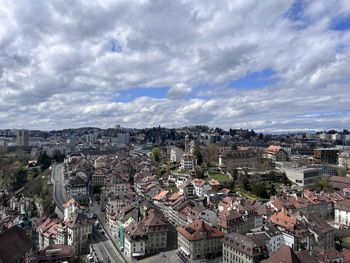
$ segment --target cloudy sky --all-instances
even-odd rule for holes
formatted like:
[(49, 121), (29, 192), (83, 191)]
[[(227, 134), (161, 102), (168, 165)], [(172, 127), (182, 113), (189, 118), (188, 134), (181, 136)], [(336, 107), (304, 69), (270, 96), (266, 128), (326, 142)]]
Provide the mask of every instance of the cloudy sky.
[(177, 127), (186, 125), (205, 124), (211, 126), (253, 128), (260, 131), (267, 131), (350, 128), (350, 0), (296, 0), (204, 0), (200, 1), (146, 0), (130, 0), (80, 1), (56, 0), (50, 1), (0, 0), (0, 128), (55, 129), (86, 126), (111, 127), (116, 124), (128, 127), (143, 127), (158, 126)]

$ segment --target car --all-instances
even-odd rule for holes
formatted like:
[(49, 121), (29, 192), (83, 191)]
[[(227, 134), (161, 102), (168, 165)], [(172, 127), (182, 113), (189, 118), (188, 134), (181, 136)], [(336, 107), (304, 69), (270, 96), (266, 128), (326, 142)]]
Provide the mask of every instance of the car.
[(94, 262), (94, 258), (90, 253), (87, 257), (87, 262)]

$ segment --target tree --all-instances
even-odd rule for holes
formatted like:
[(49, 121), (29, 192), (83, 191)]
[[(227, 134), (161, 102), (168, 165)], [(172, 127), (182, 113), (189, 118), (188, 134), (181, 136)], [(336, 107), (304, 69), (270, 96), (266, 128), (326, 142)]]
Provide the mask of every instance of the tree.
[(50, 167), (51, 163), (51, 159), (50, 158), (47, 154), (45, 150), (44, 152), (41, 152), (38, 159), (38, 165), (42, 168), (40, 169), (45, 170)]
[(197, 160), (197, 164), (200, 165), (203, 163), (203, 157), (201, 153), (198, 149), (196, 149), (194, 155), (196, 156)]
[(255, 183), (252, 188), (252, 193), (256, 195), (257, 196), (264, 198), (269, 198), (269, 195), (268, 195), (266, 187), (264, 183)]
[(160, 162), (160, 149), (158, 147), (154, 147), (152, 150), (152, 156), (154, 160), (158, 162), (159, 160)]

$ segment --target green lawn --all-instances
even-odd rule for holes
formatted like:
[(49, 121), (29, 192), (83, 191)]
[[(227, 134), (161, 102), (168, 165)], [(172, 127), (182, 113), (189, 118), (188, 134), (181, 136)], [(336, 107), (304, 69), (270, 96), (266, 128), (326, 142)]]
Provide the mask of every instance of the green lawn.
[(178, 189), (175, 185), (172, 185), (168, 186), (167, 190), (172, 192), (173, 193), (178, 191)]
[(209, 176), (213, 179), (217, 180), (218, 182), (219, 180), (219, 183), (225, 182), (232, 181), (230, 177), (226, 175), (222, 174), (210, 174)]

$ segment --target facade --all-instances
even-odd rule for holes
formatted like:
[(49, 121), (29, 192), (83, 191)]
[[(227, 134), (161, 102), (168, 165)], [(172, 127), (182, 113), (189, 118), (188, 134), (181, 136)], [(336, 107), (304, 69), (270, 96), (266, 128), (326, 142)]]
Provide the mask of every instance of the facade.
[(247, 236), (251, 236), (252, 235), (257, 238), (263, 241), (265, 244), (268, 250), (269, 254), (271, 254), (275, 251), (279, 249), (284, 243), (283, 234), (278, 228), (270, 224), (266, 225), (263, 226), (263, 227), (255, 229), (252, 230), (252, 232), (247, 234)]
[(88, 252), (89, 250), (89, 244), (92, 233), (92, 225), (89, 221), (86, 215), (82, 213), (74, 213), (69, 219), (65, 221), (65, 225), (67, 225), (67, 233), (68, 237), (67, 241), (67, 245), (73, 246), (76, 254), (84, 254)]
[(190, 170), (194, 168), (197, 164), (197, 161), (196, 156), (189, 154), (183, 154), (181, 158), (181, 160), (180, 165), (182, 169)]
[(305, 223), (306, 221), (306, 225), (311, 233), (313, 233), (315, 242), (318, 247), (325, 249), (329, 248), (333, 248), (335, 246), (334, 241), (334, 228), (327, 223), (327, 221), (319, 217), (314, 214), (310, 214), (303, 217)]
[(181, 160), (181, 158), (184, 153), (185, 152), (181, 149), (177, 147), (172, 147), (170, 151), (170, 160), (175, 163), (179, 163)]
[(305, 187), (313, 186), (320, 178), (320, 170), (321, 169), (317, 168), (297, 167), (299, 168), (288, 168), (284, 169), (285, 172), (289, 180), (296, 184), (300, 186)]
[(349, 226), (350, 224), (350, 201), (349, 199), (345, 199), (341, 201), (336, 203), (334, 207), (335, 214), (334, 215), (335, 223), (341, 226)]
[(207, 224), (201, 220), (196, 220), (192, 223), (184, 227), (177, 227), (178, 235), (178, 248), (181, 253), (192, 260), (220, 256), (222, 252), (222, 245), (221, 240), (224, 235), (221, 231)]
[(350, 151), (345, 151), (339, 154), (338, 163), (339, 166), (344, 167), (348, 169), (350, 168)]
[(87, 181), (83, 178), (79, 176), (76, 176), (76, 177), (70, 180), (69, 183), (65, 185), (67, 196), (73, 198), (81, 203), (87, 203), (88, 199), (88, 186)]
[(124, 253), (125, 257), (131, 260), (135, 258), (143, 257), (147, 255), (151, 255), (166, 250), (167, 246), (167, 235), (168, 229), (164, 217), (152, 210), (146, 218), (139, 222), (132, 223), (125, 229), (124, 246)]
[(28, 146), (29, 144), (29, 130), (17, 130), (16, 133), (16, 146)]
[(93, 187), (96, 186), (102, 187), (105, 186), (106, 178), (106, 173), (102, 170), (96, 170), (94, 174), (92, 176), (92, 185)]
[(283, 147), (276, 145), (270, 145), (265, 151), (265, 158), (270, 159), (274, 161), (287, 161), (288, 157), (288, 156), (287, 152), (283, 149)]
[(223, 263), (232, 263), (236, 262), (243, 263), (252, 263), (259, 262), (264, 259), (268, 258), (268, 251), (264, 243), (259, 239), (253, 236), (247, 236), (237, 233), (232, 233), (225, 236), (223, 240)]
[(220, 212), (219, 215), (218, 222), (218, 226), (222, 232), (226, 234), (234, 232), (238, 232), (239, 233), (244, 234), (248, 233), (251, 229), (258, 227), (257, 222), (260, 222), (260, 220), (256, 220), (261, 216), (257, 216), (254, 211), (239, 211), (235, 209), (233, 210), (225, 210)]
[(334, 148), (319, 148), (314, 150), (314, 158), (319, 161), (323, 163), (326, 163), (336, 165), (338, 162), (338, 158), (339, 150)]

